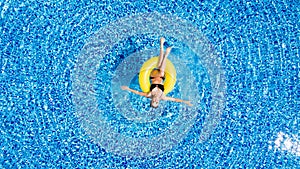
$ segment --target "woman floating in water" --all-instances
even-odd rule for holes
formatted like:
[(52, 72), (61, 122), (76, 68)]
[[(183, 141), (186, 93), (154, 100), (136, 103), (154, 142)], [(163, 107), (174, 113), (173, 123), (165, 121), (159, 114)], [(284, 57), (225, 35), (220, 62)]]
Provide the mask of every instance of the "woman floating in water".
[(156, 108), (158, 107), (160, 99), (161, 100), (166, 100), (178, 102), (182, 102), (190, 106), (192, 106), (192, 104), (188, 101), (183, 100), (175, 98), (165, 96), (164, 91), (164, 86), (163, 82), (165, 78), (165, 73), (166, 63), (167, 57), (171, 51), (171, 47), (167, 48), (165, 54), (164, 51), (164, 47), (163, 45), (166, 39), (162, 38), (160, 40), (160, 53), (157, 65), (157, 68), (153, 69), (153, 70), (150, 75), (151, 82), (150, 91), (147, 93), (141, 92), (131, 89), (127, 86), (121, 86), (122, 90), (127, 90), (134, 93), (151, 99), (151, 104), (150, 102), (151, 107)]

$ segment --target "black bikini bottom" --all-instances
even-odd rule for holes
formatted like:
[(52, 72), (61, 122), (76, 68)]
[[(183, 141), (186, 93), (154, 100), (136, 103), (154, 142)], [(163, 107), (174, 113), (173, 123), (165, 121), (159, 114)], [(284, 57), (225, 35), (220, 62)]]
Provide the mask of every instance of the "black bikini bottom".
[(151, 92), (156, 86), (162, 90), (163, 92), (164, 90), (164, 85), (160, 84), (151, 84), (150, 89)]
[[(158, 70), (160, 73), (161, 70), (157, 68), (155, 68), (151, 71)], [(165, 80), (165, 76), (159, 78), (162, 78), (162, 80)], [(154, 79), (155, 78), (150, 76), (150, 79)]]

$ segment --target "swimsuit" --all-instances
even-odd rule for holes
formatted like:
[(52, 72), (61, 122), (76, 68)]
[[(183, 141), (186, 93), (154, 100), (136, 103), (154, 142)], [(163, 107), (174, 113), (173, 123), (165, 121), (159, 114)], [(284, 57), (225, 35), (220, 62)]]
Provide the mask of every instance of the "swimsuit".
[(148, 93), (147, 97), (150, 98), (154, 95), (152, 95), (152, 90), (157, 87), (160, 89), (157, 89), (157, 90), (161, 89), (159, 90), (162, 90), (161, 95), (158, 97), (163, 100), (165, 99), (164, 90), (164, 85), (160, 84), (151, 84), (150, 88), (150, 92)]
[[(162, 80), (165, 80), (165, 76), (159, 78), (162, 78)], [(156, 68), (152, 70), (156, 70), (160, 71), (161, 70)], [(150, 79), (154, 79), (156, 77), (151, 77), (150, 75)]]
[[(155, 87), (157, 87), (163, 91), (164, 93), (164, 85), (162, 84), (151, 84), (150, 89), (151, 92)], [(165, 77), (164, 76), (159, 78), (163, 79), (161, 80), (165, 80)], [(156, 68), (152, 70), (156, 70), (160, 71), (161, 70)], [(150, 75), (150, 79), (154, 79), (156, 77), (151, 77)]]
[[(165, 77), (159, 77), (163, 79), (161, 80), (165, 80)], [(156, 77), (150, 77), (150, 79), (154, 79)]]
[(157, 87), (163, 91), (164, 93), (164, 85), (160, 84), (151, 84), (150, 89), (151, 92), (155, 87)]

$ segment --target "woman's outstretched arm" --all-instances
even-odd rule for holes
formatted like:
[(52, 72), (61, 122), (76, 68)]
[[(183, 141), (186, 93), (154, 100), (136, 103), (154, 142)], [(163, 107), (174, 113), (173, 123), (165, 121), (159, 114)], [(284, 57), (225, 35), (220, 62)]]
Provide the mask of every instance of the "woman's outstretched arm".
[(121, 86), (122, 91), (123, 90), (126, 90), (139, 95), (147, 97), (147, 93), (141, 92), (131, 89), (127, 86)]
[(166, 96), (164, 99), (165, 100), (177, 102), (182, 102), (190, 106), (194, 106), (191, 104), (191, 101), (188, 101), (175, 98), (169, 97)]

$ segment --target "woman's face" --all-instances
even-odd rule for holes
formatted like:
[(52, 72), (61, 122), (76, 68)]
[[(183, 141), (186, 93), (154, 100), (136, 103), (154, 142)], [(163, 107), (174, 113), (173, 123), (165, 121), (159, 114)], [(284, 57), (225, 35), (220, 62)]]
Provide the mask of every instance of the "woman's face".
[(152, 107), (157, 108), (159, 104), (159, 99), (155, 98), (157, 97), (152, 97), (151, 104)]
[(159, 104), (161, 93), (162, 95), (162, 91), (155, 88), (156, 89), (153, 89), (151, 93), (152, 95), (151, 106), (157, 108)]

